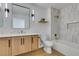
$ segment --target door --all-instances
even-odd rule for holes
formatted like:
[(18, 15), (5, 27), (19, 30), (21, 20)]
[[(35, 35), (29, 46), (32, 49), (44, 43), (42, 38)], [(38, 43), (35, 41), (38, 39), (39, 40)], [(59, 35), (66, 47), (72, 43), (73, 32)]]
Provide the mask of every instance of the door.
[(32, 50), (34, 50), (38, 49), (38, 46), (39, 42), (38, 44), (39, 39), (38, 36), (33, 36), (32, 39)]
[(11, 38), (0, 38), (0, 56), (6, 56), (11, 55)]
[(13, 37), (12, 40), (12, 55), (17, 55), (21, 53), (20, 51), (20, 47), (22, 43), (22, 41), (20, 37)]
[(25, 39), (22, 35), (22, 37), (20, 37), (20, 41), (21, 43), (19, 45), (19, 51), (18, 49), (19, 53), (20, 54), (25, 53)]
[(12, 40), (12, 55), (16, 55), (24, 53), (31, 51), (31, 37), (29, 36), (21, 36), (19, 37), (13, 37)]
[(31, 51), (31, 36), (25, 36), (24, 38), (24, 42), (25, 52), (27, 52)]

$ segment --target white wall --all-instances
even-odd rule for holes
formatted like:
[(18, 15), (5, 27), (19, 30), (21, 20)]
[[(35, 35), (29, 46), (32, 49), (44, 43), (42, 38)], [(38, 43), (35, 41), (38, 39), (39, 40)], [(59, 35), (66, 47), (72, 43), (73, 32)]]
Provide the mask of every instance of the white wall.
[(47, 8), (47, 13), (46, 14), (48, 22), (47, 28), (48, 27), (46, 32), (47, 32), (49, 36), (49, 40), (52, 40), (51, 35), (52, 37), (51, 32), (51, 22), (52, 24), (51, 19), (52, 21), (51, 16), (51, 8)]
[[(72, 25), (72, 26), (70, 25), (70, 27), (69, 26), (68, 24), (72, 23), (73, 24), (74, 22), (79, 22), (79, 4), (71, 4), (70, 6), (68, 6), (62, 9), (61, 9), (61, 15), (60, 15), (61, 16), (60, 25), (61, 27), (60, 27), (60, 38), (59, 41), (55, 42), (54, 48), (56, 49), (63, 53), (64, 55), (79, 55), (79, 43), (76, 42), (79, 41), (78, 39), (79, 39), (78, 35), (74, 35), (73, 37), (72, 34), (75, 34), (75, 33), (73, 33), (72, 31), (77, 32), (79, 33), (79, 30), (76, 31), (68, 28), (69, 28), (72, 28), (75, 29), (77, 27), (77, 29), (79, 29), (79, 26), (77, 24), (79, 24), (79, 23), (76, 24), (76, 25)], [(69, 28), (68, 27), (69, 27)], [(74, 40), (74, 41), (73, 41)]]
[[(60, 22), (61, 28), (60, 32), (61, 36), (61, 40), (71, 41), (70, 42), (72, 41), (72, 38), (68, 38), (73, 36), (69, 35), (71, 34), (69, 31), (69, 27), (68, 29), (69, 25), (68, 24), (76, 22), (79, 22), (78, 18), (79, 20), (79, 4), (72, 4), (72, 5), (62, 9), (61, 12), (61, 16), (60, 14), (61, 18), (61, 24)], [(72, 30), (71, 29), (71, 31), (72, 31)]]

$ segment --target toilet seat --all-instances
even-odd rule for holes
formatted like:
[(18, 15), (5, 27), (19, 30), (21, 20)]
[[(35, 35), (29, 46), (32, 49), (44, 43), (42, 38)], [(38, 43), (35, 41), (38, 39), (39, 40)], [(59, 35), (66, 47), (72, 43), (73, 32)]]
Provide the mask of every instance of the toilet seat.
[(54, 44), (50, 41), (44, 41), (44, 44), (49, 47), (53, 45)]

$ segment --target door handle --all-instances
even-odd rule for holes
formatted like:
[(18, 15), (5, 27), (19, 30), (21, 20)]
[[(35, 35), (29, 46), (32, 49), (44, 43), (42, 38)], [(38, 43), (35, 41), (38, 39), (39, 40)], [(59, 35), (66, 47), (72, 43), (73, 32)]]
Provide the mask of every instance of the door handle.
[(33, 42), (33, 36), (32, 38), (32, 44)]
[(24, 43), (24, 37), (23, 39), (23, 45)]
[(21, 46), (22, 44), (22, 37), (21, 39)]
[(10, 49), (10, 44), (11, 44), (9, 39), (8, 42), (8, 46)]

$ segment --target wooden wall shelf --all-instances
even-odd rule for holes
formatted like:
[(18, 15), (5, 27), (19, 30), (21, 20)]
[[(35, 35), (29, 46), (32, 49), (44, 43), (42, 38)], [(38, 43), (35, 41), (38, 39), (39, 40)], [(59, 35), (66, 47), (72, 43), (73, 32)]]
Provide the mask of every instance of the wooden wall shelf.
[(48, 23), (48, 21), (38, 21), (38, 23)]

